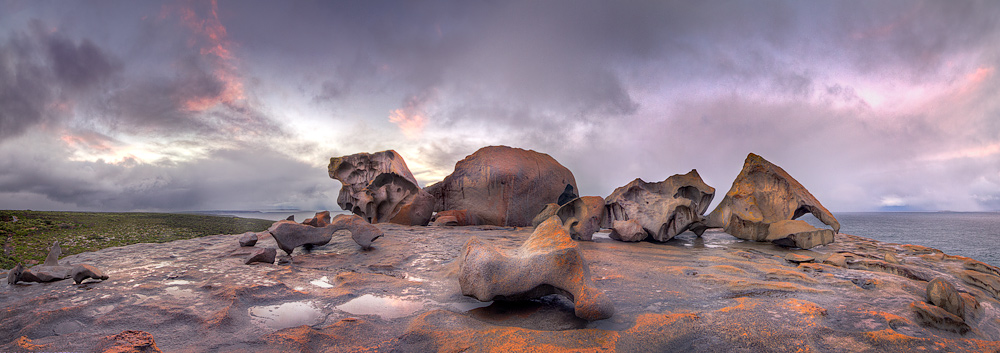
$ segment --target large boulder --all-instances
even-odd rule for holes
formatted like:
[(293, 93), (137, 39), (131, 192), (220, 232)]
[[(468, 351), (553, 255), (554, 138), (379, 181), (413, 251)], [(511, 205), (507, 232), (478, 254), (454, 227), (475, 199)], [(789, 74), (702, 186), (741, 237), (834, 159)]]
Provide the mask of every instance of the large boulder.
[(319, 246), (327, 244), (332, 238), (333, 234), (340, 230), (348, 230), (356, 243), (366, 249), (370, 248), (373, 241), (385, 234), (380, 229), (368, 223), (356, 215), (337, 215), (328, 225), (321, 227), (316, 227), (306, 224), (302, 224), (286, 220), (275, 222), (268, 230), (281, 250), (291, 255), (295, 248), (302, 246)]
[(536, 228), (530, 237), (517, 249), (501, 250), (487, 244), (475, 236), (469, 239), (462, 250), (459, 280), (462, 293), (482, 301), (499, 300), (528, 300), (552, 294), (562, 294), (574, 302), (576, 316), (588, 320), (607, 319), (615, 313), (610, 300), (603, 292), (593, 286), (588, 265), (558, 217), (551, 217)]
[(342, 209), (350, 211), (371, 223), (390, 222), (408, 225), (426, 225), (432, 216), (434, 203), (430, 195), (422, 191), (400, 155), (392, 150), (373, 153), (360, 153), (347, 156), (331, 158), (328, 168), (329, 177), (340, 181), (343, 185), (338, 196), (338, 204)]
[[(829, 243), (834, 240), (830, 233), (811, 227), (807, 229), (799, 224), (782, 224), (772, 227), (775, 223), (788, 220), (793, 220), (810, 213), (822, 222), (831, 227), (833, 233), (839, 232), (840, 224), (824, 206), (796, 180), (781, 168), (751, 152), (746, 159), (742, 170), (721, 202), (707, 217), (703, 224), (694, 228), (699, 234), (706, 228), (723, 228), (727, 233), (742, 239), (760, 241), (789, 238), (789, 234), (798, 234), (794, 240), (778, 242), (789, 246), (808, 247)], [(797, 227), (796, 232), (788, 233), (789, 227)], [(786, 233), (784, 234), (772, 234), (772, 230)]]
[(683, 232), (704, 219), (703, 215), (714, 197), (715, 189), (704, 182), (696, 170), (692, 170), (686, 174), (673, 175), (660, 182), (648, 183), (638, 178), (624, 186), (617, 188), (612, 194), (605, 198), (605, 210), (604, 227), (613, 227), (615, 221), (626, 221), (633, 220), (638, 223), (647, 234), (657, 241), (666, 241)]
[(489, 146), (479, 150), (456, 163), (454, 172), (443, 180), (424, 189), (433, 196), (435, 203), (435, 211), (454, 210), (466, 210), (477, 217), (483, 224), (503, 226), (530, 226), (533, 218), (549, 203), (557, 202), (570, 185), (576, 190), (576, 182), (572, 172), (547, 154), (504, 146)]

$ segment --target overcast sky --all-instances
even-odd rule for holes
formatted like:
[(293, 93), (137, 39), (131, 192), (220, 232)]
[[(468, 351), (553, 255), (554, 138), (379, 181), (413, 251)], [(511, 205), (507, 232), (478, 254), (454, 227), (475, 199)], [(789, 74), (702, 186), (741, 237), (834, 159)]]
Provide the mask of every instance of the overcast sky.
[(399, 151), (423, 187), (445, 177), (459, 160), (481, 147), (500, 144), (546, 152), (573, 171), (583, 195), (604, 196), (637, 177), (653, 182), (695, 168), (717, 191), (716, 204), (728, 189), (750, 151), (783, 167), (832, 211), (921, 210), (1000, 211), (1000, 3), (993, 1), (685, 1), (440, 1), (253, 2), (249, 1), (0, 1), (0, 209), (132, 211), (295, 208), (335, 209), (340, 183), (326, 176), (329, 157), (391, 149)]

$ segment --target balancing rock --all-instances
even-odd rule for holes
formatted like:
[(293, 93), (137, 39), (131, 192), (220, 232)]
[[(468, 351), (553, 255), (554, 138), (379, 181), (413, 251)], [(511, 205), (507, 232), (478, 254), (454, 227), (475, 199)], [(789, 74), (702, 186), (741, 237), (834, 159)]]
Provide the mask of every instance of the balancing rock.
[(342, 209), (350, 211), (371, 223), (390, 222), (407, 225), (426, 225), (430, 219), (433, 212), (434, 202), (430, 195), (420, 189), (417, 182), (399, 154), (392, 150), (373, 153), (360, 153), (347, 156), (331, 158), (328, 168), (329, 177), (340, 181), (343, 185), (340, 191), (337, 202)]
[(255, 245), (258, 241), (258, 237), (256, 233), (252, 232), (246, 232), (239, 237), (239, 243), (241, 247), (251, 247)]
[(603, 292), (593, 286), (588, 264), (558, 217), (551, 217), (537, 227), (530, 237), (518, 249), (500, 250), (475, 237), (470, 238), (462, 249), (459, 282), (463, 294), (474, 297), (481, 301), (500, 300), (526, 300), (553, 294), (563, 294), (575, 303), (575, 315), (588, 321), (610, 318), (615, 312), (609, 299)]
[(245, 259), (244, 263), (247, 264), (255, 263), (259, 262), (273, 264), (276, 258), (277, 249), (268, 247), (270, 248), (255, 248), (247, 258)]
[(605, 199), (605, 227), (612, 227), (615, 221), (625, 221), (634, 220), (656, 241), (666, 241), (683, 232), (703, 220), (702, 216), (714, 197), (715, 189), (704, 182), (696, 170), (692, 169), (688, 174), (670, 176), (662, 182), (648, 183), (638, 178), (624, 186), (618, 188)]
[[(825, 224), (832, 227), (832, 233), (838, 233), (841, 225), (824, 206), (796, 180), (781, 168), (751, 152), (746, 159), (742, 170), (733, 183), (732, 187), (717, 207), (707, 217), (703, 224), (695, 226), (694, 230), (699, 234), (707, 228), (722, 228), (728, 233), (738, 238), (757, 241), (791, 238), (793, 239), (778, 241), (789, 246), (810, 247), (829, 243), (834, 241), (833, 237), (827, 232), (812, 230), (804, 230), (797, 233), (789, 233), (785, 231), (788, 227), (806, 229), (799, 224), (780, 224), (772, 228), (772, 224), (782, 221), (794, 220), (809, 212)], [(772, 234), (772, 230), (787, 234)], [(800, 234), (792, 237), (788, 234)]]
[(435, 211), (454, 210), (466, 210), (480, 220), (482, 224), (504, 226), (528, 226), (532, 224), (532, 219), (549, 203), (557, 202), (569, 185), (576, 189), (576, 182), (572, 172), (547, 154), (504, 146), (489, 146), (479, 150), (456, 163), (454, 172), (441, 181), (425, 188), (435, 201)]

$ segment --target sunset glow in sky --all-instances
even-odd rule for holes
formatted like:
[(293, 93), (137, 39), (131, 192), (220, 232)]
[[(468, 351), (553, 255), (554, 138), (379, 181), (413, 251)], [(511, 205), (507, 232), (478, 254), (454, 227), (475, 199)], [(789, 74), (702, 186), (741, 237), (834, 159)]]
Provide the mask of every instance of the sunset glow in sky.
[(393, 149), (400, 153), (422, 186), (441, 180), (465, 156), (484, 146), (501, 144), (546, 152), (573, 171), (583, 195), (604, 196), (637, 177), (653, 182), (695, 168), (721, 199), (751, 151), (783, 167), (832, 211), (923, 210), (1000, 211), (1000, 4), (994, 1), (692, 1), (688, 2), (550, 1), (307, 2), (247, 1), (0, 1), (0, 209), (131, 211), (298, 208), (335, 209), (340, 183), (326, 176), (329, 157)]

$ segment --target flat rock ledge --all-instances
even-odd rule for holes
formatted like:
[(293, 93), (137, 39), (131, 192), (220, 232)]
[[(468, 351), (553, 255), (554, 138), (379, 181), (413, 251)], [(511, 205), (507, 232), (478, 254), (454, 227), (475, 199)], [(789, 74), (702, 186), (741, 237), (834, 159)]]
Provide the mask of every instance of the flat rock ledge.
[[(343, 231), (307, 253), (294, 248), (292, 263), (283, 252), (276, 263), (243, 264), (252, 249), (238, 246), (239, 235), (219, 235), (160, 244), (139, 244), (68, 256), (58, 261), (65, 266), (92, 264), (110, 277), (103, 281), (0, 284), (0, 351), (93, 351), (95, 347), (140, 346), (165, 351), (243, 351), (266, 352), (305, 351), (624, 351), (854, 351), (877, 352), (924, 351), (995, 351), (1000, 349), (1000, 270), (985, 263), (920, 246), (893, 244), (837, 233), (835, 242), (809, 250), (793, 250), (770, 243), (742, 241), (712, 228), (699, 237), (687, 231), (664, 243), (614, 241), (606, 230), (595, 233), (592, 241), (575, 242), (589, 269), (593, 287), (610, 299), (616, 311), (608, 319), (589, 321), (576, 317), (573, 301), (557, 294), (526, 301), (482, 302), (461, 294), (459, 279), (461, 247), (472, 238), (501, 251), (514, 251), (525, 243), (535, 229), (488, 226), (415, 227), (384, 223), (374, 225), (386, 234), (372, 250), (363, 250)], [(278, 248), (272, 236), (261, 236), (256, 247)], [(815, 258), (803, 262), (789, 253)], [(887, 254), (898, 263), (886, 262)]]

